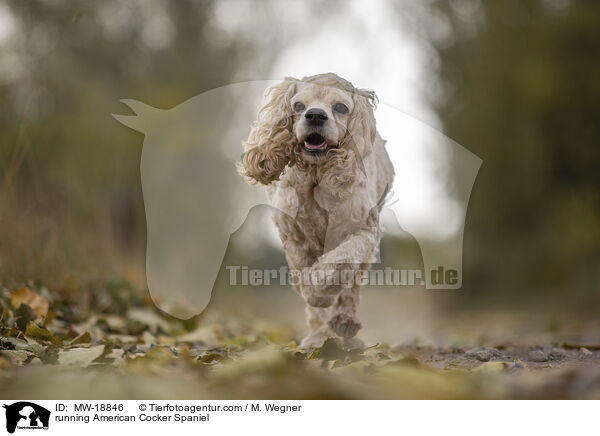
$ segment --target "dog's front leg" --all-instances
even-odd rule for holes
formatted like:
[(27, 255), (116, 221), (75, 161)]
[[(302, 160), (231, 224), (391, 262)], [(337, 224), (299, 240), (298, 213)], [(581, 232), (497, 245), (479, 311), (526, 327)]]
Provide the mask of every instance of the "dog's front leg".
[[(323, 255), (319, 257), (310, 269), (312, 281), (310, 286), (303, 290), (308, 303), (325, 300), (330, 304), (328, 326), (334, 334), (346, 340), (353, 339), (362, 326), (356, 314), (364, 272), (368, 272), (371, 264), (375, 259), (375, 255), (381, 236), (381, 230), (379, 226), (379, 209), (360, 202), (362, 197), (358, 195), (343, 202), (339, 202), (329, 209), (329, 216)], [(319, 278), (318, 282), (313, 280)]]
[[(331, 310), (330, 318), (328, 321), (328, 325), (335, 334), (345, 339), (354, 338), (362, 326), (356, 316), (357, 307), (360, 297), (361, 285), (356, 285), (349, 289), (345, 289), (336, 297), (336, 301)], [(354, 345), (359, 345), (355, 343)]]
[(381, 232), (378, 222), (378, 210), (365, 212), (366, 218), (361, 222), (352, 224), (345, 221), (343, 216), (334, 213), (330, 215), (325, 247), (326, 251), (311, 267), (308, 275), (310, 279), (310, 285), (304, 288), (303, 292), (308, 302), (324, 300), (329, 302), (328, 306), (333, 304), (334, 299), (342, 290), (354, 287), (357, 277), (357, 272), (363, 264), (368, 266), (375, 260), (374, 256), (381, 236)]

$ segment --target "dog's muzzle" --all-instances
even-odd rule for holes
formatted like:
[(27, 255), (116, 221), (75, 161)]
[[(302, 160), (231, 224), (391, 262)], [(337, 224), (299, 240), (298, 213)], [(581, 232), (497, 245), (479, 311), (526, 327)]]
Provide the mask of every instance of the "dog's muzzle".
[(304, 151), (311, 155), (316, 155), (325, 154), (329, 149), (336, 148), (338, 144), (334, 144), (321, 134), (317, 132), (313, 132), (306, 136), (302, 144)]
[(304, 142), (304, 146), (305, 150), (312, 153), (316, 153), (323, 152), (327, 150), (327, 143), (324, 137), (317, 133), (312, 133), (307, 136)]

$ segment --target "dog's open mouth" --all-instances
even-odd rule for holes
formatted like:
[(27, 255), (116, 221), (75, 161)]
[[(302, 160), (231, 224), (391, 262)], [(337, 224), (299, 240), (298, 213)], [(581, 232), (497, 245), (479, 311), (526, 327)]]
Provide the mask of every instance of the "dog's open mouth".
[(327, 151), (327, 143), (324, 137), (317, 133), (312, 133), (306, 137), (304, 143), (304, 147), (306, 151), (313, 153), (319, 153)]

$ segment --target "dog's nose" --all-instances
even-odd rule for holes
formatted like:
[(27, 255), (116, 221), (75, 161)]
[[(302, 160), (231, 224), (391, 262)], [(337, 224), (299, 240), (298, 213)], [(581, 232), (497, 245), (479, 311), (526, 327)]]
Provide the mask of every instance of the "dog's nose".
[(310, 125), (320, 126), (324, 124), (324, 122), (329, 118), (324, 110), (314, 108), (309, 110), (305, 113), (305, 117)]

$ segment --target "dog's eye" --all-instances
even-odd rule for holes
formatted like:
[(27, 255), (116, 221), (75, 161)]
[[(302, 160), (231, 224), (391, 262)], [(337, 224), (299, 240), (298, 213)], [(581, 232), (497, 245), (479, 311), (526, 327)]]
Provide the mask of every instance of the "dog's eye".
[(296, 112), (300, 112), (304, 110), (305, 109), (305, 105), (304, 104), (300, 102), (295, 102), (297, 103), (294, 103), (293, 107)]
[(342, 103), (338, 103), (334, 105), (333, 109), (337, 112), (344, 114), (348, 113), (349, 110), (347, 106)]

